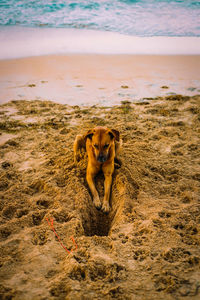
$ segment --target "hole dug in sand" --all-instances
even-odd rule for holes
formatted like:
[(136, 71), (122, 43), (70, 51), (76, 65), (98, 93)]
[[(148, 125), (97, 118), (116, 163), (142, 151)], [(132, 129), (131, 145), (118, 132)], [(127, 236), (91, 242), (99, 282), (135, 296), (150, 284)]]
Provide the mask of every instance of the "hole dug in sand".
[[(136, 182), (130, 177), (129, 171), (125, 168), (121, 168), (120, 171), (116, 169), (113, 180), (110, 203), (111, 207), (109, 214), (105, 214), (102, 212), (97, 210), (92, 202), (92, 198), (87, 195), (87, 199), (84, 199), (81, 203), (80, 211), (83, 229), (84, 229), (85, 236), (107, 236), (112, 235), (118, 225), (118, 224), (122, 223), (124, 219), (128, 217), (128, 215), (132, 213), (132, 209), (137, 198), (138, 190), (138, 186)], [(103, 185), (104, 180), (103, 175), (100, 174), (96, 179), (96, 186), (99, 193), (101, 200), (104, 194)]]
[(93, 235), (100, 236), (108, 236), (109, 234), (111, 223), (110, 217), (99, 211), (92, 207), (90, 212), (89, 212), (88, 216), (86, 215), (82, 216), (82, 222), (84, 230), (86, 236), (95, 236)]

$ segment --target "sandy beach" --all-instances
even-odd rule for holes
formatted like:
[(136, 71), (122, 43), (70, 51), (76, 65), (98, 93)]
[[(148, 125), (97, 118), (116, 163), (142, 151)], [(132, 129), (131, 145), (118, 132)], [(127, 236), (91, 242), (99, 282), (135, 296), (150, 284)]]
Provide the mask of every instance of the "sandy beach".
[(0, 103), (4, 103), (11, 100), (51, 100), (63, 104), (76, 105), (90, 105), (97, 104), (106, 106), (109, 105), (119, 104), (124, 100), (133, 101), (147, 97), (153, 97), (177, 94), (192, 96), (200, 93), (200, 78), (199, 74), (200, 64), (200, 55), (110, 55), (76, 55), (44, 56), (7, 60), (0, 60)]
[[(62, 0), (28, 1), (11, 0), (1, 1), (0, 8), (0, 300), (200, 300), (200, 70), (200, 2), (195, 0), (114, 0), (103, 0), (66, 1)], [(78, 162), (74, 163), (73, 147), (76, 136), (98, 126), (118, 130), (122, 141), (121, 152), (115, 161), (110, 198), (110, 211), (106, 214), (96, 209), (86, 179), (86, 172), (88, 161), (87, 153), (82, 149)], [(104, 176), (101, 171), (95, 178), (95, 183), (101, 202), (104, 196)]]
[[(0, 298), (20, 300), (74, 299), (169, 300), (179, 299), (198, 300), (200, 295), (200, 200), (199, 196), (200, 164), (199, 138), (200, 128), (200, 92), (199, 77), (200, 61), (199, 56), (151, 56), (117, 55), (67, 55), (36, 57), (0, 61), (0, 167), (1, 171), (0, 180)], [(87, 159), (86, 153), (82, 153), (81, 159), (76, 166), (73, 161), (73, 143), (76, 135), (98, 125), (119, 129), (123, 144), (120, 156), (121, 164), (116, 164), (110, 201), (111, 211), (107, 216), (94, 207), (85, 178)], [(95, 180), (101, 199), (103, 196), (103, 177), (100, 173)]]

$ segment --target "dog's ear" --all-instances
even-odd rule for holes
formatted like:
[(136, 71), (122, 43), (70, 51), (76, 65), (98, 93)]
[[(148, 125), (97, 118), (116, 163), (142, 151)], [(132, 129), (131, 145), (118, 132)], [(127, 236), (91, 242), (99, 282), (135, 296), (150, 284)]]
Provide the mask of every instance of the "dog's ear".
[(84, 137), (85, 137), (85, 139), (86, 141), (88, 137), (90, 140), (91, 140), (94, 133), (94, 131), (95, 130), (91, 129), (90, 130), (89, 129), (87, 133), (86, 133)]
[(120, 135), (119, 131), (115, 130), (116, 129), (111, 129), (110, 131), (109, 129), (109, 134), (111, 137), (111, 139), (115, 138), (117, 142), (118, 141), (120, 140)]

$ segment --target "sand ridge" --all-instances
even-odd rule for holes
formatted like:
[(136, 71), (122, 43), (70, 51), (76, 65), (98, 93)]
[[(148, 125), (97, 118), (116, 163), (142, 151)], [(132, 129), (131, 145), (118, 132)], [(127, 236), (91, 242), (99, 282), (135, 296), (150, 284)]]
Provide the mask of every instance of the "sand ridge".
[[(64, 105), (48, 101), (14, 101), (1, 105), (0, 138), (0, 163), (1, 167), (0, 192), (0, 228), (1, 278), (0, 293), (1, 299), (153, 299), (199, 299), (200, 287), (199, 255), (200, 227), (199, 182), (200, 177), (199, 158), (200, 109), (199, 105), (200, 95), (191, 97), (175, 95), (134, 102), (125, 101), (115, 107), (84, 107)], [(97, 211), (93, 204), (85, 179), (87, 157), (84, 152), (77, 167), (73, 162), (73, 143), (76, 135), (98, 125), (119, 129), (124, 143), (120, 156), (122, 164), (116, 166), (113, 180), (111, 202), (111, 212), (107, 215)], [(46, 218), (53, 218), (56, 231), (65, 246), (70, 250), (75, 249), (70, 236), (75, 238), (77, 248), (70, 255), (63, 249), (48, 224)], [(103, 196), (103, 174), (96, 177), (96, 184), (101, 197)]]

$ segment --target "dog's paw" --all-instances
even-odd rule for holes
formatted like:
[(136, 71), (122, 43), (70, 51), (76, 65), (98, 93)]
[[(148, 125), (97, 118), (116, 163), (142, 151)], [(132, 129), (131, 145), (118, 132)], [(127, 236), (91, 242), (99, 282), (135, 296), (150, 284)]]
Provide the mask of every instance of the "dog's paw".
[(104, 202), (102, 206), (101, 211), (105, 213), (109, 213), (110, 209), (109, 203), (108, 202)]
[(99, 197), (95, 197), (93, 201), (96, 208), (99, 210), (101, 209), (102, 204)]

